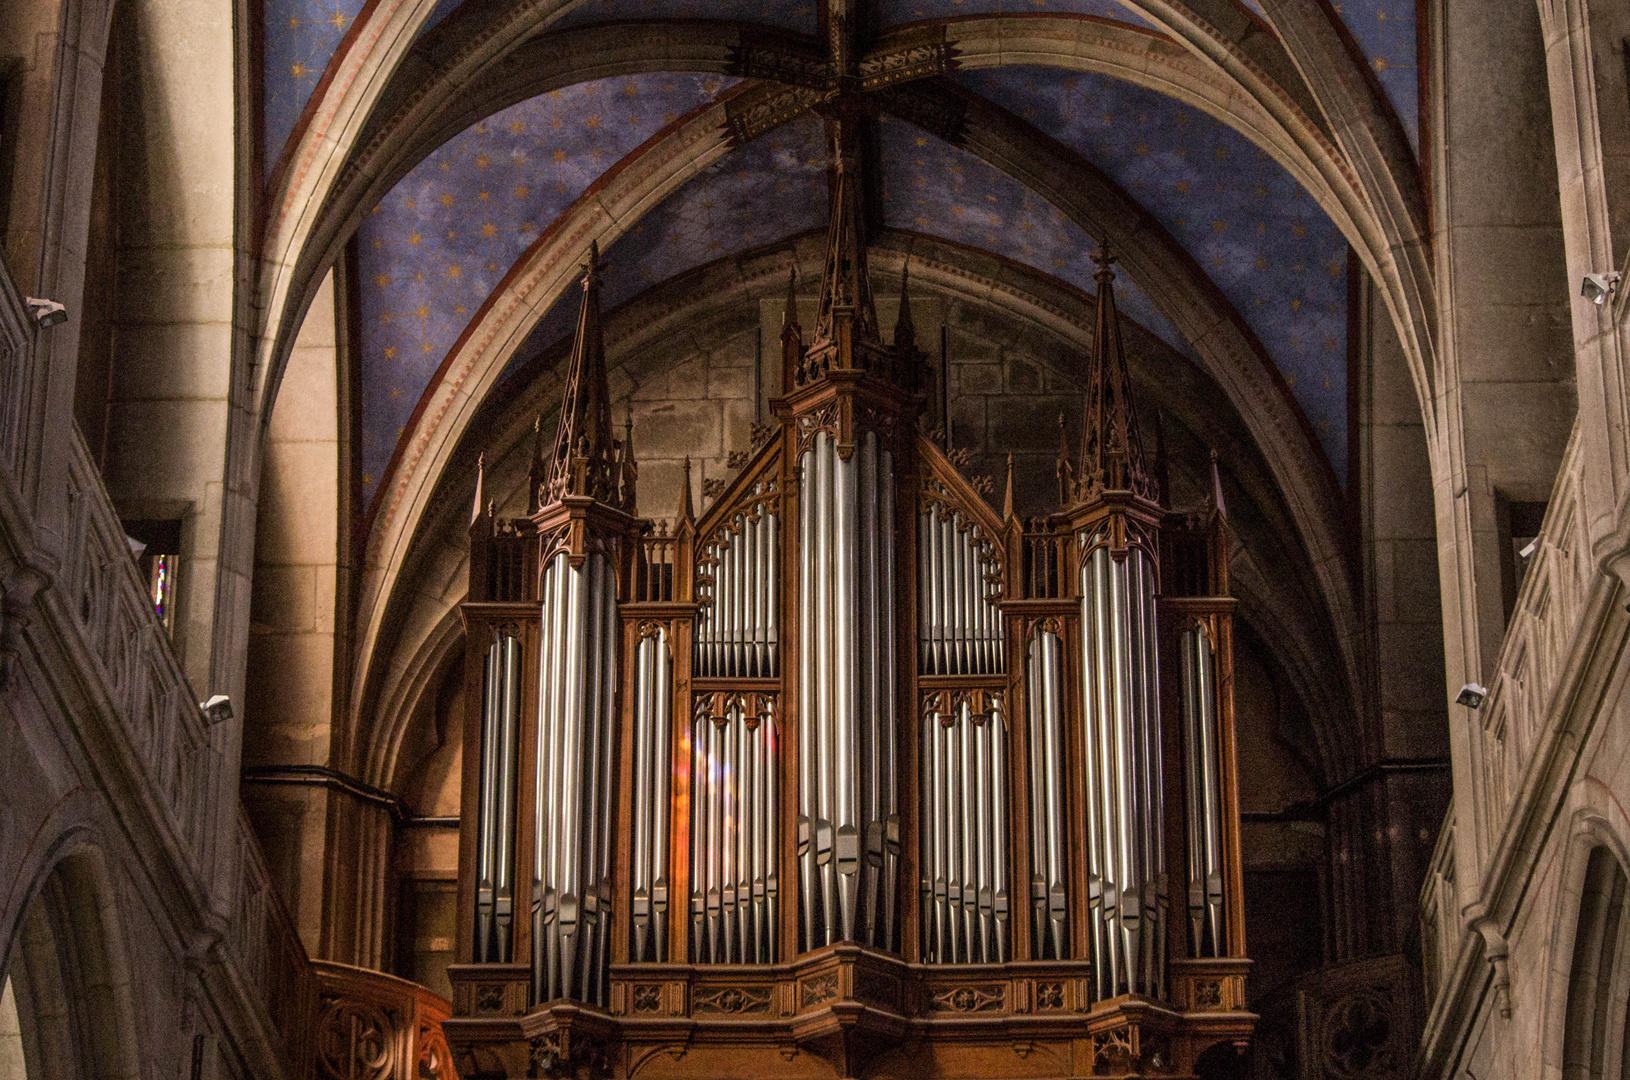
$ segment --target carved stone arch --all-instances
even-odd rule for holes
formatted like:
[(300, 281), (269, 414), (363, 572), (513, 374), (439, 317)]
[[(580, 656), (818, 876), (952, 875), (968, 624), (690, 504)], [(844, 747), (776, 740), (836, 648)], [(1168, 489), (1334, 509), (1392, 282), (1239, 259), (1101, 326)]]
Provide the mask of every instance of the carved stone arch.
[[(482, 116), (566, 82), (636, 71), (678, 70), (732, 73), (743, 33), (800, 40), (802, 36), (727, 23), (680, 21), (659, 24), (650, 44), (633, 49), (615, 24), (577, 28), (554, 34), (536, 32), (561, 5), (560, 0), (528, 0), (494, 13), (494, 5), (468, 0), (392, 66), (371, 66), (373, 118), (321, 148), (323, 190), (305, 201), (297, 246), (279, 236), (293, 193), (273, 216), (262, 287), (270, 315), (255, 356), (270, 390), (310, 294), (367, 207), (436, 145)], [(1375, 178), (1345, 162), (1290, 57), (1257, 20), (1227, 0), (1193, 0), (1193, 6), (1158, 0), (1129, 5), (1167, 28), (1173, 40), (1094, 19), (1062, 17), (1022, 20), (985, 16), (946, 21), (946, 32), (968, 67), (1020, 62), (1103, 72), (1187, 101), (1245, 134), (1289, 169), (1349, 238), (1383, 289), (1420, 380), (1425, 378), (1418, 326), (1433, 322), (1393, 264), (1394, 254), (1412, 252), (1419, 236), (1376, 212)], [(338, 59), (335, 83), (362, 62), (355, 47)], [(382, 4), (368, 13), (367, 41), (390, 5)]]
[(414, 647), (401, 664), (390, 671), (371, 725), (355, 733), (360, 749), (362, 779), (382, 789), (398, 792), (401, 783), (399, 754), (409, 727), (427, 705), (432, 705), (443, 680), (451, 675), (447, 668), (465, 644), (465, 633), (457, 608), (458, 596), (428, 629), (428, 633), (414, 642)]
[[(1630, 977), (1630, 880), (1630, 850), (1620, 829), (1605, 815), (1613, 811), (1588, 806), (1577, 809), (1570, 820), (1555, 882), (1552, 927), (1545, 953), (1549, 958), (1541, 988), (1540, 1075), (1544, 1080), (1560, 1080), (1564, 1076), (1576, 1076), (1581, 1080), (1618, 1080), (1625, 1032), (1625, 1009), (1609, 1010), (1596, 1040), (1581, 1028), (1599, 1003), (1591, 1000), (1594, 990), (1622, 1003)], [(1592, 1042), (1601, 1042), (1615, 1065), (1606, 1073), (1591, 1073), (1586, 1062), (1571, 1060)], [(1602, 940), (1609, 920), (1613, 921), (1612, 940)], [(1604, 954), (1612, 958), (1607, 972), (1600, 971)]]
[(116, 894), (102, 850), (92, 842), (85, 830), (74, 830), (59, 839), (47, 871), (40, 878), (24, 910), (4, 966), (14, 992), (29, 1080), (75, 1080), (86, 1075), (111, 1080), (143, 1080), (140, 1031), (136, 1019), (136, 992)]
[[(1180, 384), (1189, 398), (1165, 402), (1167, 423), (1202, 435), (1173, 434), (1175, 446), (1190, 438), (1200, 461), (1208, 444), (1221, 452), (1243, 497), (1236, 517), (1252, 506), (1245, 544), (1283, 553), (1273, 565), (1244, 560), (1234, 577), (1242, 618), (1263, 629), (1273, 657), (1311, 716), (1325, 719), (1317, 738), (1326, 775), (1345, 775), (1362, 755), (1362, 732), (1336, 672), (1342, 663), (1333, 625), (1313, 567), (1304, 554), (1309, 548), (1273, 469), (1244, 420), (1235, 417), (1219, 382), (1187, 362), (1160, 369), (1168, 398)], [(421, 657), (462, 596), (465, 534), (476, 455), (485, 451), (484, 492), (520, 513), (535, 415), (549, 416), (551, 395), (558, 395), (557, 346), (522, 360), (517, 372), (482, 402), (470, 431), (480, 431), (479, 443), (465, 435), (449, 454), (450, 464), (437, 478), (403, 560), (380, 586), (379, 632), (373, 652), (358, 655), (370, 672), (357, 715), (373, 730), (357, 738), (381, 740), (409, 698), (406, 672), (422, 669)], [(879, 280), (889, 280), (909, 250), (916, 293), (965, 303), (1055, 342), (1075, 356), (1091, 346), (1090, 314), (1072, 289), (1038, 272), (1010, 264), (998, 281), (984, 276), (990, 258), (951, 243), (916, 234), (884, 233), (874, 248), (872, 262)], [(753, 326), (758, 324), (757, 300), (784, 289), (788, 241), (696, 269), (643, 294), (607, 315), (613, 379), (622, 378), (628, 358), (648, 357), (655, 342), (715, 340), (748, 326), (727, 313), (751, 300)], [(1134, 332), (1134, 375), (1151, 401), (1157, 396), (1145, 350), (1170, 350), (1147, 333)], [(820, 237), (806, 237), (790, 243), (807, 275), (820, 265)], [(372, 782), (388, 787), (388, 775), (376, 748), (365, 767)]]

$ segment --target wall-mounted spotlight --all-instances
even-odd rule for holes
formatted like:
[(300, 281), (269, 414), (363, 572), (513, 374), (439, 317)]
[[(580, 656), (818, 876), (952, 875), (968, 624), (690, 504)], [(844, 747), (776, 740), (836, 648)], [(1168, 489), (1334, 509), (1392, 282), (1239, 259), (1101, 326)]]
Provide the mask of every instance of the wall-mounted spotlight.
[(208, 723), (213, 726), (233, 718), (233, 711), (230, 696), (222, 694), (218, 694), (213, 696), (199, 706)]
[(68, 320), (65, 305), (53, 300), (33, 297), (27, 297), (25, 301), (26, 307), (38, 327), (42, 329), (61, 324)]
[(1608, 271), (1601, 273), (1587, 274), (1582, 280), (1581, 295), (1598, 306), (1605, 305), (1623, 276), (1619, 271)]
[(1488, 693), (1487, 688), (1474, 682), (1464, 684), (1456, 699), (1456, 704), (1472, 709), (1477, 709), (1482, 705)]

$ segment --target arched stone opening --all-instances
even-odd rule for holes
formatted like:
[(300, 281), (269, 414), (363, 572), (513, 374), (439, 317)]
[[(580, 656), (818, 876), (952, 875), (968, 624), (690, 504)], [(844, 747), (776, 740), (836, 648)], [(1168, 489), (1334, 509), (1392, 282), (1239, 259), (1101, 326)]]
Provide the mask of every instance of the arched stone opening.
[(1629, 1046), (1625, 1044), (1626, 996), (1626, 934), (1630, 929), (1630, 920), (1625, 919), (1627, 878), (1612, 850), (1600, 845), (1591, 850), (1583, 878), (1569, 974), (1562, 1044), (1562, 1080), (1618, 1080), (1622, 1075)]
[(5, 991), (14, 1011), (15, 1039), (5, 1030), (8, 1018), (0, 1005), (0, 1070), (23, 1063), (25, 1080), (76, 1080), (88, 1076), (117, 1080), (139, 1080), (143, 1076), (134, 1007), (135, 990), (123, 940), (117, 901), (101, 850), (88, 844), (78, 844), (62, 857), (45, 877), (23, 915), (7, 958)]

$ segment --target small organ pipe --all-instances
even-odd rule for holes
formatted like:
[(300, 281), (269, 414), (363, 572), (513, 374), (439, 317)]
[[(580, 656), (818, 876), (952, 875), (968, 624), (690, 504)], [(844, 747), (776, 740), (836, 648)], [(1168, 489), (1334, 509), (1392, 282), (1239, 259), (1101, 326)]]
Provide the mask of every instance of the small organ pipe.
[(922, 675), (998, 674), (1005, 669), (1001, 653), (1000, 566), (995, 560), (994, 547), (975, 524), (936, 504), (919, 512), (919, 601), (922, 617), (918, 645)]
[(799, 681), (799, 761), (798, 820), (799, 888), (801, 908), (801, 939), (809, 949), (818, 938), (816, 919), (815, 892), (817, 869), (814, 831), (818, 749), (814, 734), (818, 721), (815, 711), (814, 664), (816, 649), (813, 633), (815, 622), (813, 611), (817, 603), (813, 556), (818, 500), (816, 455), (813, 449), (800, 456), (803, 499), (800, 516), (799, 575), (801, 666)]
[(617, 630), (615, 584), (603, 555), (592, 553), (580, 567), (572, 567), (561, 552), (544, 571), (543, 596), (537, 792), (533, 924), (533, 998), (541, 1002), (564, 996), (604, 1004), (607, 987), (606, 965), (610, 957), (604, 932), (610, 903), (610, 838), (606, 830), (611, 819), (617, 668)]
[(637, 648), (635, 672), (633, 889), (631, 961), (661, 961), (666, 955), (668, 832), (668, 790), (672, 670), (665, 629), (658, 627), (642, 637)]
[(478, 873), (476, 957), (480, 960), (505, 963), (511, 955), (513, 922), (514, 829), (520, 719), (520, 643), (513, 634), (502, 633), (489, 649), (484, 667), (481, 784), (478, 804), (477, 849)]
[(989, 691), (987, 711), (975, 711), (975, 699), (949, 691), (930, 694), (922, 718), (922, 770), (924, 806), (922, 816), (922, 933), (924, 961), (932, 963), (996, 963), (1008, 956), (1007, 832), (1008, 822), (1005, 781), (1000, 771), (1005, 759), (1006, 728), (1001, 691)]
[(693, 897), (692, 937), (696, 962), (765, 964), (775, 961), (775, 879), (765, 871), (778, 845), (777, 808), (771, 777), (775, 768), (774, 709), (762, 698), (759, 711), (750, 710), (748, 695), (729, 694), (717, 716), (711, 710), (715, 694), (699, 698), (692, 723), (696, 781), (693, 786), (692, 822), (698, 871)]
[(1091, 825), (1089, 861), (1102, 873), (1102, 902), (1095, 914), (1094, 932), (1105, 947), (1095, 967), (1099, 997), (1130, 991), (1159, 996), (1164, 990), (1163, 917), (1166, 905), (1155, 611), (1153, 565), (1142, 548), (1134, 546), (1118, 557), (1110, 552), (1101, 533), (1081, 540), (1088, 553), (1082, 565), (1083, 693), (1086, 740), (1092, 752), (1087, 763), (1089, 784), (1097, 819)]
[(1205, 628), (1195, 624), (1181, 634), (1181, 646), (1188, 823), (1188, 908), (1191, 956), (1222, 956), (1224, 949), (1222, 922), (1222, 859), (1220, 769), (1216, 731), (1217, 718), (1213, 647)]
[(876, 944), (890, 952), (898, 949), (898, 916), (900, 824), (897, 787), (896, 748), (897, 698), (894, 519), (896, 500), (893, 455), (885, 448), (879, 448), (879, 520), (877, 528), (881, 538), (881, 560), (877, 589), (881, 597), (881, 621), (877, 632), (879, 668), (877, 677), (883, 687), (879, 734), (878, 768), (881, 779), (881, 805), (878, 810), (883, 819), (884, 850), (882, 892), (882, 932), (874, 936)]

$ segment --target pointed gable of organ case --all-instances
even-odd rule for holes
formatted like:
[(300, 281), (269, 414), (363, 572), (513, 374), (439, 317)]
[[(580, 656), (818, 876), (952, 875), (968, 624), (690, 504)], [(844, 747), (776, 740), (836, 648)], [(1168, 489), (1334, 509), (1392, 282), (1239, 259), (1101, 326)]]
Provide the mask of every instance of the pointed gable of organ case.
[(476, 500), (466, 624), (469, 641), (456, 1016), (445, 1026), (461, 1076), (628, 1076), (651, 1060), (672, 1076), (772, 1075), (802, 1054), (809, 1075), (858, 1076), (905, 1045), (914, 1074), (951, 1077), (1192, 1075), (1200, 1053), (1248, 1039), (1231, 686), (1230, 617), (1220, 491), (1194, 514), (1167, 510), (1144, 450), (1104, 254), (1079, 456), (1061, 457), (1061, 505), (1051, 517), (1018, 521), (1009, 484), (1001, 515), (918, 428), (925, 357), (916, 349), (906, 270), (891, 344), (878, 329), (857, 175), (841, 141), (815, 326), (798, 326), (794, 270), (782, 330), (785, 393), (744, 467), (698, 518), (687, 464), (683, 513), (671, 534), (636, 517), (631, 426), (614, 439), (592, 251), (557, 435), (547, 449), (540, 424), (530, 515), (501, 522)]

